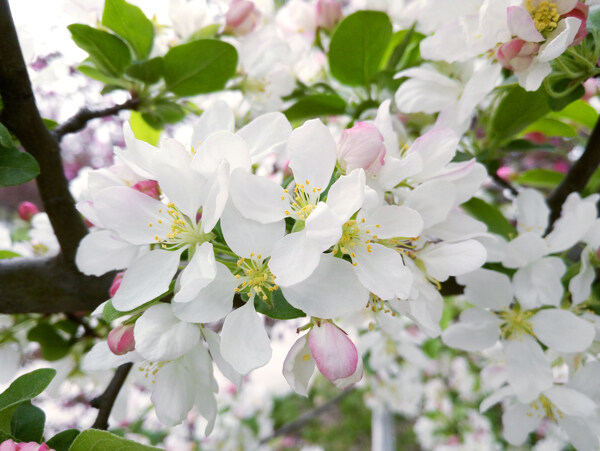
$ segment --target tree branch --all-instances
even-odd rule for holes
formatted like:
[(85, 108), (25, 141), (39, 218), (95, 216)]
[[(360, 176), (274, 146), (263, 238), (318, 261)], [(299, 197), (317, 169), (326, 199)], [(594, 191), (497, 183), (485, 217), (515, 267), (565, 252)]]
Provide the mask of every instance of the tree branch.
[(138, 107), (140, 102), (138, 98), (132, 98), (123, 103), (101, 110), (90, 110), (87, 108), (83, 108), (70, 119), (56, 127), (52, 132), (55, 138), (59, 141), (67, 134), (77, 132), (86, 127), (88, 121), (98, 118), (108, 117), (119, 113), (120, 111), (129, 109), (134, 110)]
[(600, 164), (600, 119), (596, 124), (593, 130), (583, 153), (570, 169), (561, 183), (550, 195), (547, 200), (551, 212), (549, 228), (560, 216), (562, 206), (568, 195), (573, 192), (581, 192), (584, 188), (592, 175)]
[(276, 430), (269, 436), (262, 439), (260, 444), (264, 444), (279, 436), (295, 433), (311, 420), (319, 416), (337, 404), (354, 391), (353, 387), (342, 392), (333, 398), (321, 405), (311, 410), (304, 413), (294, 420), (282, 426)]
[(44, 206), (61, 247), (66, 262), (73, 262), (79, 242), (88, 231), (76, 209), (68, 188), (68, 183), (64, 174), (58, 141), (46, 127), (37, 108), (26, 66), (21, 53), (19, 43), (7, 0), (0, 0), (0, 29), (2, 33), (0, 41), (0, 95), (4, 104), (0, 116), (0, 121), (18, 138), (25, 150), (35, 157), (39, 164), (41, 171), (36, 180)]
[(121, 388), (124, 383), (133, 364), (131, 363), (125, 363), (118, 367), (110, 383), (102, 395), (90, 401), (91, 406), (99, 409), (97, 417), (91, 428), (106, 430), (108, 427), (108, 420), (115, 401)]
[(110, 273), (100, 277), (92, 277), (81, 274), (72, 263), (66, 263), (61, 256), (53, 258), (38, 258), (34, 259), (20, 258), (0, 260), (0, 312), (5, 314), (12, 313), (46, 313), (91, 311), (108, 298), (108, 291), (114, 277), (114, 273)]

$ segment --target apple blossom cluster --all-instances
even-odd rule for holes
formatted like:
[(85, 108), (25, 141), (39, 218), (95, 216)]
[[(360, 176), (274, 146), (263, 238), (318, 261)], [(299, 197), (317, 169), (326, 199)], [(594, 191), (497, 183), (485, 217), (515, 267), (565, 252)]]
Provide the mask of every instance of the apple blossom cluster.
[[(485, 169), (473, 160), (452, 164), (459, 138), (449, 129), (435, 129), (401, 148), (390, 121), (389, 102), (384, 102), (373, 122), (361, 122), (342, 132), (338, 143), (321, 120), (312, 120), (293, 130), (283, 115), (276, 113), (263, 114), (235, 132), (233, 112), (223, 103), (216, 103), (201, 116), (194, 128), (190, 148), (172, 139), (165, 139), (156, 148), (136, 139), (125, 126), (127, 148), (115, 150), (116, 165), (88, 173), (88, 190), (77, 206), (94, 228), (80, 245), (76, 264), (85, 274), (100, 275), (111, 270), (125, 270), (112, 293), (112, 308), (130, 315), (87, 355), (88, 368), (134, 360), (155, 382), (152, 397), (159, 419), (167, 424), (178, 424), (194, 404), (212, 425), (216, 411), (212, 361), (235, 383), (252, 370), (266, 364), (271, 356), (269, 338), (256, 306), (267, 314), (275, 302), (286, 302), (311, 318), (298, 330), (307, 331), (292, 347), (282, 369), (286, 378), (297, 393), (306, 394), (315, 367), (338, 387), (345, 388), (362, 378), (362, 359), (348, 335), (335, 324), (334, 319), (366, 309), (391, 315), (407, 315), (431, 335), (439, 335), (443, 301), (438, 291), (440, 282), (478, 269), (486, 259), (485, 247), (474, 238), (485, 233), (485, 227), (456, 208), (471, 197), (486, 176)], [(256, 174), (252, 169), (272, 152), (289, 164), (283, 186), (270, 177)], [(223, 320), (220, 334), (213, 331), (215, 322)]]

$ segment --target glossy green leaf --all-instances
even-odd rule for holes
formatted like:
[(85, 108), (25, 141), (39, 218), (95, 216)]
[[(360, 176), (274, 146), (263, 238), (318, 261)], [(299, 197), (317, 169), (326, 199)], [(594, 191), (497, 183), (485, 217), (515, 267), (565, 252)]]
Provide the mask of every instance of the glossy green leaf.
[(472, 198), (461, 206), (464, 210), (476, 219), (486, 224), (489, 232), (500, 235), (507, 239), (516, 237), (516, 231), (514, 228), (500, 211), (497, 207), (493, 206), (478, 198)]
[(577, 134), (576, 130), (571, 126), (556, 119), (546, 117), (538, 120), (533, 123), (526, 128), (522, 133), (539, 132), (549, 137), (575, 137)]
[(300, 98), (299, 100), (284, 112), (289, 121), (304, 119), (315, 118), (322, 116), (344, 114), (346, 107), (345, 101), (336, 94), (325, 93), (321, 94), (315, 94)]
[(36, 177), (40, 171), (39, 165), (33, 156), (28, 153), (22, 151), (14, 147), (0, 147), (0, 187), (18, 185), (26, 182)]
[[(581, 83), (578, 87), (573, 90), (568, 94), (558, 98), (548, 96), (548, 103), (552, 111), (558, 111), (562, 110), (566, 107), (573, 102), (579, 100), (585, 93), (585, 89)], [(563, 79), (553, 85), (554, 86), (554, 90), (560, 92), (566, 89), (566, 87), (573, 81), (569, 79)]]
[(384, 13), (376, 11), (358, 11), (346, 17), (337, 27), (332, 37), (328, 56), (331, 74), (342, 83), (351, 86), (368, 85), (379, 69), (380, 64), (392, 35), (392, 27), (389, 17)]
[(565, 176), (563, 173), (547, 169), (537, 168), (539, 169), (534, 169), (523, 172), (516, 180), (519, 184), (526, 185), (538, 188), (554, 188), (561, 183)]
[(189, 96), (216, 91), (223, 89), (228, 79), (234, 75), (237, 67), (237, 53), (234, 47), (222, 41), (207, 39), (203, 39), (176, 46), (170, 49), (164, 58), (164, 76), (166, 84), (168, 90), (180, 96)]
[(0, 122), (0, 147), (10, 148), (15, 146), (11, 135), (7, 128), (2, 124)]
[(157, 450), (158, 448), (140, 444), (136, 442), (120, 437), (105, 431), (93, 429), (89, 429), (81, 432), (76, 438), (69, 449), (69, 451), (136, 451)]
[(532, 123), (543, 117), (550, 111), (545, 90), (541, 88), (534, 92), (526, 91), (521, 86), (516, 86), (506, 89), (492, 114), (489, 133), (492, 142), (498, 145), (513, 137), (519, 133)]
[(598, 119), (598, 112), (588, 103), (582, 100), (578, 100), (571, 103), (560, 111), (550, 113), (550, 117), (557, 118), (565, 118), (570, 120), (589, 129), (593, 129)]
[(258, 312), (262, 313), (271, 318), (283, 320), (292, 319), (306, 316), (306, 314), (290, 305), (283, 295), (280, 289), (270, 293), (270, 300), (272, 304), (272, 307), (265, 302), (259, 299), (259, 296), (255, 297), (255, 307)]
[(42, 368), (23, 375), (16, 379), (4, 392), (0, 394), (0, 412), (37, 396), (48, 386), (56, 374), (56, 370), (48, 368)]
[(185, 118), (186, 112), (181, 106), (174, 102), (162, 99), (160, 99), (147, 106), (141, 111), (143, 119), (153, 128), (159, 130), (163, 128), (165, 124), (172, 124), (180, 121)]
[(101, 82), (107, 86), (111, 86), (115, 87), (118, 86), (122, 89), (128, 89), (130, 83), (123, 79), (113, 77), (108, 75), (104, 72), (95, 67), (90, 59), (88, 59), (77, 67), (79, 71), (88, 77)]
[(154, 146), (157, 146), (160, 136), (160, 131), (153, 128), (143, 120), (141, 113), (136, 111), (132, 111), (130, 117), (130, 125), (134, 134), (137, 139), (144, 141)]
[(53, 326), (45, 322), (41, 322), (29, 330), (27, 336), (28, 340), (38, 342), (40, 346), (42, 355), (43, 358), (49, 361), (53, 361), (61, 359), (68, 353), (71, 347), (71, 344), (61, 336)]
[(116, 33), (124, 39), (132, 48), (137, 58), (141, 60), (148, 57), (152, 49), (154, 38), (154, 27), (152, 23), (137, 6), (132, 5), (123, 0), (105, 0), (105, 4), (102, 19), (102, 24)]
[(99, 70), (110, 76), (117, 77), (123, 74), (125, 68), (131, 64), (131, 54), (129, 49), (125, 43), (116, 36), (105, 31), (96, 29), (86, 25), (80, 24), (73, 24), (67, 27), (72, 35), (74, 42), (81, 48), (89, 54), (91, 59)]
[(164, 71), (164, 62), (162, 57), (157, 57), (147, 61), (136, 63), (126, 68), (125, 73), (131, 77), (149, 84), (154, 84), (160, 80)]
[(76, 429), (68, 429), (57, 434), (50, 439), (46, 443), (50, 448), (56, 451), (68, 451), (75, 438), (79, 435), (80, 431)]
[(11, 258), (21, 257), (21, 255), (12, 251), (6, 250), (0, 250), (0, 259), (4, 259)]
[(20, 441), (27, 442), (41, 442), (43, 436), (45, 421), (45, 413), (39, 408), (31, 404), (30, 401), (25, 401), (17, 406), (12, 416), (10, 425), (11, 429), (11, 434)]

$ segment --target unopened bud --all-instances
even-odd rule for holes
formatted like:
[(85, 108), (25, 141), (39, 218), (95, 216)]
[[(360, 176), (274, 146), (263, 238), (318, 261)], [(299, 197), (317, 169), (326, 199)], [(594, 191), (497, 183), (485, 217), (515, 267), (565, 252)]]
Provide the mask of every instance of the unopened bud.
[(134, 327), (133, 323), (128, 325), (120, 325), (113, 329), (108, 335), (107, 341), (109, 349), (116, 355), (122, 355), (134, 350), (135, 348)]
[(330, 30), (342, 19), (343, 15), (340, 3), (336, 0), (317, 0), (316, 7), (316, 25), (324, 29)]
[(526, 41), (516, 38), (501, 45), (498, 49), (496, 55), (501, 65), (506, 68), (517, 72), (521, 72), (527, 69), (532, 64), (534, 55), (538, 52), (540, 45), (536, 43)]
[(21, 219), (25, 221), (29, 222), (33, 216), (39, 212), (39, 211), (35, 204), (27, 201), (23, 201), (18, 206), (18, 214)]
[(363, 122), (357, 122), (354, 127), (343, 131), (341, 138), (338, 144), (338, 159), (342, 168), (348, 172), (358, 168), (362, 168), (368, 173), (374, 175), (378, 173), (381, 168), (385, 163), (384, 161), (386, 150), (383, 137), (375, 125)]
[(40, 444), (35, 442), (15, 442), (11, 439), (10, 439), (0, 443), (0, 451), (56, 451), (52, 449), (45, 443)]
[(247, 34), (252, 31), (256, 25), (260, 14), (252, 1), (246, 0), (233, 0), (230, 5), (225, 17), (226, 21), (226, 30), (239, 35)]
[(120, 286), (124, 273), (119, 271), (113, 280), (113, 281), (109, 290), (109, 294), (111, 298), (114, 297)]
[(133, 186), (133, 189), (137, 190), (142, 193), (147, 195), (159, 201), (159, 197), (158, 182), (151, 180), (147, 180), (145, 181), (141, 181), (137, 183)]

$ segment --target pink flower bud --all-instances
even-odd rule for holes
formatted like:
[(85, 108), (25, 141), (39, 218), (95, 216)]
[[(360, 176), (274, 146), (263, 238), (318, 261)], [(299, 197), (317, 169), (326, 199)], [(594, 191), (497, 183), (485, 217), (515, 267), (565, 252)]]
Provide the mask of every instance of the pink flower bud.
[(542, 144), (546, 144), (548, 142), (548, 138), (544, 133), (536, 131), (532, 131), (534, 132), (529, 132), (524, 135), (523, 138), (535, 144), (542, 145)]
[(341, 5), (335, 0), (317, 0), (316, 7), (316, 22), (317, 26), (330, 31), (342, 18), (343, 16)]
[(21, 219), (25, 221), (29, 222), (33, 216), (39, 212), (39, 211), (35, 204), (27, 201), (23, 201), (18, 206), (18, 214)]
[(496, 56), (501, 65), (507, 69), (519, 72), (526, 70), (532, 64), (534, 55), (538, 52), (540, 45), (536, 43), (526, 41), (516, 38), (503, 44), (498, 48)]
[(243, 35), (252, 31), (256, 25), (260, 14), (252, 1), (246, 0), (232, 0), (232, 1), (225, 17), (226, 21), (226, 29), (229, 31), (239, 35)]
[(109, 294), (111, 298), (114, 297), (120, 286), (121, 282), (123, 278), (124, 272), (118, 272), (113, 280), (113, 281), (109, 290)]
[(575, 46), (579, 44), (583, 41), (587, 35), (587, 31), (586, 27), (587, 23), (587, 19), (589, 12), (589, 7), (582, 2), (578, 2), (576, 6), (570, 11), (561, 17), (574, 17), (580, 20), (581, 22), (580, 26), (576, 35), (573, 41), (569, 46)]
[(16, 443), (10, 439), (0, 443), (0, 451), (56, 451), (52, 449), (45, 443), (41, 444), (34, 442), (24, 442)]
[(359, 356), (355, 346), (345, 333), (329, 321), (324, 321), (312, 328), (308, 335), (308, 345), (317, 367), (324, 376), (338, 387), (344, 389), (359, 381), (362, 377), (362, 360)]
[(588, 101), (593, 97), (597, 95), (599, 91), (599, 86), (597, 80), (594, 78), (590, 78), (584, 82), (583, 85), (585, 89), (585, 95), (583, 96), (583, 100)]
[(368, 173), (374, 175), (378, 173), (381, 168), (385, 163), (384, 161), (386, 150), (383, 137), (375, 125), (363, 122), (357, 122), (354, 127), (343, 131), (341, 138), (338, 144), (338, 159), (342, 168), (349, 172), (357, 168), (362, 168)]
[(511, 181), (514, 177), (516, 175), (514, 169), (509, 166), (501, 166), (501, 167), (497, 169), (496, 174), (502, 179), (507, 181)]
[(137, 190), (142, 193), (147, 195), (159, 201), (159, 197), (158, 182), (151, 180), (147, 180), (145, 181), (141, 181), (137, 183), (133, 186), (133, 189)]
[(122, 355), (134, 350), (135, 348), (134, 331), (134, 327), (133, 323), (128, 325), (120, 325), (113, 329), (108, 335), (107, 341), (109, 349), (116, 355)]

